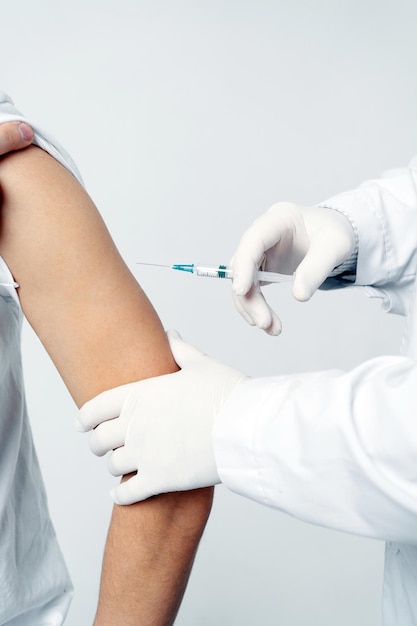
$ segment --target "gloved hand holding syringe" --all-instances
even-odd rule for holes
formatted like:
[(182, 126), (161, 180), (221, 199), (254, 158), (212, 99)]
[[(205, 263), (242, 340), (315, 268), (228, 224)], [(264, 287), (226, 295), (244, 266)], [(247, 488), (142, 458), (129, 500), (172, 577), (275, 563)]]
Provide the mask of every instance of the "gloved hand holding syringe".
[[(142, 263), (140, 262), (136, 264), (150, 266), (163, 267), (184, 272), (191, 273), (197, 276), (202, 277), (220, 278), (233, 279), (233, 269), (231, 266), (221, 265), (181, 264), (168, 265), (149, 263)], [(292, 281), (292, 275), (283, 274), (275, 272), (264, 271), (259, 269), (255, 273), (254, 280), (258, 282), (278, 283)]]
[[(233, 297), (236, 308), (249, 324), (260, 328), (271, 335), (279, 335), (281, 331), (281, 321), (264, 297), (262, 286), (268, 283), (292, 282), (292, 295), (299, 301), (307, 301), (328, 277), (339, 276), (343, 271), (354, 276), (356, 269), (358, 242), (356, 233), (348, 218), (341, 212), (325, 207), (305, 208), (289, 203), (278, 203), (257, 219), (241, 238), (239, 245), (233, 256), (232, 266), (205, 266), (193, 264), (186, 265), (176, 264), (168, 267), (202, 276), (233, 279)], [(283, 273), (272, 271), (264, 271), (264, 267), (270, 270), (280, 269)], [(346, 281), (343, 285), (353, 284)]]

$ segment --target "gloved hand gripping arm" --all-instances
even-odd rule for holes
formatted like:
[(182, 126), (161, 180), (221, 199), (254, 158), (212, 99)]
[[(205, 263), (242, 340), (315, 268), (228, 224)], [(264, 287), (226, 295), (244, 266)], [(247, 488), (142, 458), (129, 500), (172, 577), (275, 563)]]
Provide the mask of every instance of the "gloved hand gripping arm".
[(109, 471), (116, 476), (136, 472), (135, 476), (115, 488), (112, 494), (116, 504), (130, 504), (160, 493), (187, 490), (214, 485), (220, 482), (213, 450), (212, 432), (215, 419), (221, 408), (236, 386), (243, 383), (246, 377), (242, 373), (216, 361), (182, 340), (175, 331), (168, 331), (168, 338), (173, 355), (181, 371), (108, 390), (86, 403), (80, 410), (78, 428), (85, 431), (95, 427), (90, 436), (90, 447), (95, 454), (102, 455), (114, 449), (108, 461)]

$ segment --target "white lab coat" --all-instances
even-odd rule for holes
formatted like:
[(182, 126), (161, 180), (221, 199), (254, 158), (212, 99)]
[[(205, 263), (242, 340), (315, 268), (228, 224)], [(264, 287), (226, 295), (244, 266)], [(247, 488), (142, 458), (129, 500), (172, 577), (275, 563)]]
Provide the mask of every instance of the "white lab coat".
[(383, 626), (415, 626), (417, 622), (417, 309), (416, 297), (417, 241), (417, 159), (408, 168), (390, 172), (381, 179), (364, 183), (359, 189), (336, 196), (322, 205), (337, 209), (347, 214), (357, 227), (359, 239), (356, 285), (363, 286), (368, 296), (381, 298), (384, 310), (407, 315), (406, 330), (401, 354), (372, 359), (349, 372), (329, 371), (254, 379), (241, 383), (226, 403), (216, 421), (214, 436), (216, 458), (220, 476), (224, 484), (235, 492), (309, 522), (386, 541), (385, 570), (383, 597)]
[[(49, 515), (46, 496), (38, 461), (34, 447), (26, 407), (20, 349), (20, 333), (23, 316), (10, 271), (0, 256), (0, 491), (0, 624), (10, 626), (62, 626), (73, 594), (71, 581), (61, 553)], [(78, 171), (69, 156), (56, 142), (35, 127), (35, 143), (50, 153), (76, 176)], [(6, 95), (0, 92), (0, 122), (24, 119)]]

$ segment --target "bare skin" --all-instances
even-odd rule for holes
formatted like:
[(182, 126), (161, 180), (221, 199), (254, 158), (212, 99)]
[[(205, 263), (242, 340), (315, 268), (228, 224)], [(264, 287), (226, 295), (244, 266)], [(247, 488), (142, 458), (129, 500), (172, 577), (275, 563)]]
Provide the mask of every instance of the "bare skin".
[[(173, 372), (177, 369), (159, 319), (151, 304), (121, 259), (94, 204), (73, 176), (42, 150), (32, 146), (26, 150), (3, 157), (0, 162), (0, 185), (3, 195), (0, 230), (0, 252), (20, 286), (18, 292), (24, 313), (51, 357), (78, 406), (102, 391), (118, 385), (149, 377)], [(166, 626), (173, 623), (185, 589), (197, 547), (211, 508), (213, 489), (203, 489), (190, 492), (167, 494), (130, 506), (114, 508), (104, 555), (100, 596), (94, 626)]]

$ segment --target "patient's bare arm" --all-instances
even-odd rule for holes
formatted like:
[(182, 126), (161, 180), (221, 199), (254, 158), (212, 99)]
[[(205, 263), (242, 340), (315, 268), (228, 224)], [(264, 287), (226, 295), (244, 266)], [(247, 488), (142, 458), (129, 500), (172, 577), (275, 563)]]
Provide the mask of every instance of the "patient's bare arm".
[[(34, 146), (21, 152), (9, 155), (0, 161), (0, 185), (3, 193), (0, 232), (0, 250), (19, 285), (19, 296), (26, 316), (56, 365), (75, 401), (79, 406), (103, 390), (139, 379), (171, 372), (176, 369), (161, 323), (151, 304), (121, 259), (94, 204), (73, 176), (46, 153)], [(210, 510), (212, 489), (162, 495), (136, 505), (114, 508), (105, 551), (96, 626), (165, 625), (172, 624), (183, 594), (198, 543)]]

